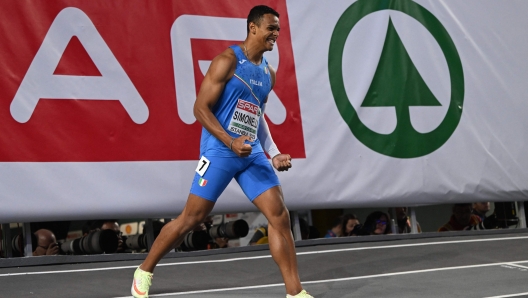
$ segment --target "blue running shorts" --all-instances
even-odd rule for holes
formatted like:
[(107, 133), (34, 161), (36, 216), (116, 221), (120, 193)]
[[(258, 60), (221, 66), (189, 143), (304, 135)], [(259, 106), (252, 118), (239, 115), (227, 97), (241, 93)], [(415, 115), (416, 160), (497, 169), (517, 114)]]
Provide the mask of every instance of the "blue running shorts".
[(196, 173), (191, 186), (190, 193), (216, 203), (218, 198), (233, 178), (236, 180), (245, 194), (251, 202), (262, 193), (271, 188), (280, 184), (277, 176), (266, 156), (263, 152), (259, 152), (244, 158), (238, 157), (210, 156), (204, 155), (209, 161), (209, 165), (205, 173), (201, 176)]

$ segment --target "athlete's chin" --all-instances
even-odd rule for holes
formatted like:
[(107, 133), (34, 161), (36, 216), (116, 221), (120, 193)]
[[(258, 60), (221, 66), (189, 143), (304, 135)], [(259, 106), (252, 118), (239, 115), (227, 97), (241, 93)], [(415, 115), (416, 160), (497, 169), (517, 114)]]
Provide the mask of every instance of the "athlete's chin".
[(272, 51), (274, 49), (275, 43), (276, 42), (268, 40), (265, 45), (267, 51)]

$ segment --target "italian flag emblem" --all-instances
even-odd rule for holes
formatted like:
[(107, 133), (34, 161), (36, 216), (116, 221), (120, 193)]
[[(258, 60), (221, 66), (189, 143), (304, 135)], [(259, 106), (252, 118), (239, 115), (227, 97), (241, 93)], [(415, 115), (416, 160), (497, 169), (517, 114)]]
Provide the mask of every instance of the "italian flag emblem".
[(203, 187), (204, 186), (207, 184), (207, 180), (206, 180), (202, 178), (200, 178), (198, 182), (199, 185)]

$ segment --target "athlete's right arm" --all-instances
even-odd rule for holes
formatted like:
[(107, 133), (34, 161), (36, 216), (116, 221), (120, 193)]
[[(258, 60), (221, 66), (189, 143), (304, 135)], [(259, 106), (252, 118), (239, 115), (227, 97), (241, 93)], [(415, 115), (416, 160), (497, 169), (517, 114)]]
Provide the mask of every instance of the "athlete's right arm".
[(237, 155), (243, 157), (248, 156), (251, 152), (251, 145), (244, 144), (244, 140), (250, 138), (245, 136), (236, 139), (236, 142), (233, 142), (233, 138), (226, 132), (212, 112), (212, 109), (218, 100), (226, 84), (232, 77), (236, 68), (236, 57), (234, 53), (231, 49), (227, 49), (221, 54), (214, 58), (205, 76), (200, 88), (194, 107), (194, 115), (204, 128), (208, 130), (211, 134), (224, 143), (227, 147), (232, 149)]

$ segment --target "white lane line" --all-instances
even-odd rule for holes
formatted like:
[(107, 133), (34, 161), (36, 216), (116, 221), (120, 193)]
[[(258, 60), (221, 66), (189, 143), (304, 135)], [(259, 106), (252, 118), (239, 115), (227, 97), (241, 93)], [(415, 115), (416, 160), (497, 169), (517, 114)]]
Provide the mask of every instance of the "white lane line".
[(520, 237), (495, 238), (465, 240), (453, 241), (432, 242), (420, 243), (406, 244), (392, 245), (369, 247), (363, 247), (343, 249), (316, 251), (297, 253), (297, 255), (304, 255), (324, 253), (340, 252), (349, 251), (368, 250), (372, 249), (395, 248), (409, 247), (428, 246), (433, 245), (456, 244), (461, 244), (479, 242), (503, 241), (508, 240), (521, 240), (528, 239), (528, 236), (524, 236)]
[[(306, 255), (352, 251), (369, 250), (378, 249), (395, 248), (412, 247), (436, 245), (455, 244), (460, 244), (480, 242), (502, 241), (513, 240), (523, 240), (528, 239), (528, 236), (523, 236), (519, 237), (492, 238), (482, 239), (477, 239), (452, 241), (417, 243), (380, 246), (362, 247), (339, 249), (315, 251), (303, 252), (297, 253), (297, 255)], [(136, 264), (131, 266), (109, 267), (85, 269), (64, 270), (48, 271), (10, 273), (0, 274), (0, 277), (24, 275), (52, 274), (63, 273), (89, 272), (96, 271), (115, 270), (137, 268)], [(262, 256), (224, 259), (218, 260), (192, 261), (186, 262), (164, 263), (159, 263), (156, 267), (167, 266), (190, 265), (195, 264), (219, 263), (239, 261), (260, 259), (267, 258), (271, 258), (271, 255), (264, 255)]]
[[(281, 283), (277, 284), (258, 285), (254, 286), (239, 287), (225, 288), (220, 289), (200, 290), (195, 291), (179, 292), (172, 293), (154, 294), (149, 294), (149, 297), (160, 297), (167, 296), (182, 295), (197, 294), (210, 293), (219, 292), (230, 291), (243, 290), (250, 289), (267, 288), (280, 286), (284, 286), (284, 283)], [(131, 296), (125, 296), (123, 297), (113, 297), (116, 298), (134, 298)]]
[[(129, 266), (112, 267), (100, 268), (77, 269), (69, 270), (46, 271), (34, 272), (26, 272), (14, 273), (0, 274), (0, 277), (10, 276), (25, 275), (51, 274), (62, 273), (90, 272), (95, 271), (115, 270), (122, 269), (134, 269), (138, 267), (138, 265), (133, 265)], [(267, 255), (263, 256), (259, 256), (242, 258), (236, 258), (216, 260), (196, 261), (183, 262), (173, 263), (161, 263), (156, 265), (156, 267), (166, 266), (187, 265), (197, 264), (212, 263), (216, 263), (231, 262), (243, 260), (247, 260), (267, 258), (271, 258), (271, 255)]]
[(528, 269), (528, 267), (526, 266), (522, 266), (514, 263), (510, 263), (509, 265), (520, 268), (524, 269)]
[[(455, 270), (488, 267), (505, 265), (513, 263), (528, 263), (528, 259), (523, 261), (509, 262), (494, 263), (462, 266), (446, 267), (435, 268), (429, 269), (408, 271), (389, 273), (341, 278), (302, 282), (302, 284), (312, 284), (338, 282), (356, 280), (374, 278), (385, 277), (432, 272), (441, 271)], [(282, 282), (277, 284), (272, 284), (240, 287), (226, 288), (202, 290), (182, 292), (178, 292), (148, 295), (151, 297), (157, 297), (179, 295), (184, 295), (206, 293), (229, 291), (264, 288), (269, 287), (284, 286)], [(129, 296), (122, 297), (113, 297), (116, 298), (120, 298), (131, 297)], [(505, 297), (512, 297), (514, 296), (503, 296)]]
[(515, 297), (524, 296), (528, 296), (528, 292), (526, 292), (524, 293), (510, 294), (498, 296), (494, 296), (484, 297), (485, 298), (498, 298)]

